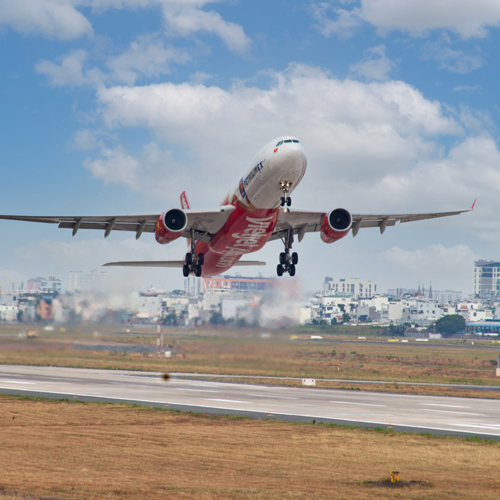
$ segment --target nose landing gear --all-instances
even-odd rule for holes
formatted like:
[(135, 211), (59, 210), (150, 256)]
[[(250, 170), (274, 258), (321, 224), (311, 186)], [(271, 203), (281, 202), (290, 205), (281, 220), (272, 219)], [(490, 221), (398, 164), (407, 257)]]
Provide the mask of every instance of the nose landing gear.
[(185, 263), (183, 266), (183, 276), (188, 277), (191, 273), (198, 277), (200, 277), (202, 273), (202, 267), (204, 263), (204, 254), (200, 252), (197, 256), (195, 252), (195, 248), (194, 231), (191, 238), (191, 252), (186, 253), (185, 258)]
[(279, 258), (279, 263), (277, 267), (277, 274), (280, 278), (286, 272), (288, 272), (290, 276), (294, 276), (296, 272), (296, 266), (298, 262), (298, 255), (296, 252), (290, 253), (292, 247), (293, 241), (293, 231), (291, 229), (279, 234), (285, 246), (285, 251), (280, 253)]
[(291, 197), (287, 196), (291, 186), (291, 183), (287, 181), (281, 181), (280, 184), (280, 188), (283, 193), (283, 195), (281, 198), (281, 207), (290, 207), (292, 202)]

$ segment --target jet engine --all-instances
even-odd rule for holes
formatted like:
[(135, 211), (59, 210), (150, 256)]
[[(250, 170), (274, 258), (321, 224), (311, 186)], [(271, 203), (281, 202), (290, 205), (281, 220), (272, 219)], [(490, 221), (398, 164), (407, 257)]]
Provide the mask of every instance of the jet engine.
[(321, 239), (326, 243), (332, 243), (346, 236), (350, 229), (352, 224), (352, 216), (347, 210), (340, 208), (331, 211), (322, 218), (321, 225)]
[(161, 244), (167, 244), (179, 238), (187, 225), (188, 219), (186, 214), (181, 209), (170, 209), (162, 214), (157, 221), (155, 229), (155, 237), (157, 242)]

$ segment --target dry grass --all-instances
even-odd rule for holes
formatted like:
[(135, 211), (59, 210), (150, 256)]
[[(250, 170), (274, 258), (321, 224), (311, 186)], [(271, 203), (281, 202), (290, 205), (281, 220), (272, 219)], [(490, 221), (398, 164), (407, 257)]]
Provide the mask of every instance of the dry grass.
[[(122, 499), (255, 499), (262, 500), (285, 499), (378, 499), (394, 498), (417, 499), (497, 499), (500, 495), (500, 479), (498, 475), (500, 444), (353, 429), (329, 426), (190, 415), (147, 408), (66, 402), (22, 400), (0, 395), (0, 490), (9, 498)], [(400, 469), (403, 480), (418, 482), (402, 490), (376, 486), (370, 483), (387, 479), (392, 469)]]
[[(75, 342), (117, 342), (155, 345), (156, 336), (150, 332), (138, 332), (125, 336), (115, 327), (101, 327), (87, 328), (79, 327), (65, 332), (41, 333), (38, 339), (22, 339), (0, 334), (0, 363), (29, 364), (134, 370), (171, 371), (256, 376), (301, 377), (443, 383), (500, 385), (500, 380), (494, 375), (498, 349), (479, 349), (478, 342), (474, 346), (463, 344), (434, 345), (384, 343), (375, 345), (358, 342), (354, 344), (332, 343), (309, 343), (289, 340), (291, 335), (284, 333), (263, 340), (256, 331), (201, 330), (197, 333), (182, 331), (167, 331), (165, 342), (174, 346), (180, 354), (167, 360), (133, 353), (98, 352), (77, 350), (73, 348)], [(379, 390), (399, 392), (444, 394), (440, 388), (404, 387), (391, 385), (369, 386), (371, 390)], [(481, 390), (480, 397), (500, 397), (496, 392), (487, 393)], [(351, 388), (369, 388), (352, 382), (341, 386)], [(445, 394), (474, 395), (468, 392), (454, 390)], [(94, 328), (100, 329), (99, 337), (94, 336)], [(340, 387), (332, 382), (323, 387)]]

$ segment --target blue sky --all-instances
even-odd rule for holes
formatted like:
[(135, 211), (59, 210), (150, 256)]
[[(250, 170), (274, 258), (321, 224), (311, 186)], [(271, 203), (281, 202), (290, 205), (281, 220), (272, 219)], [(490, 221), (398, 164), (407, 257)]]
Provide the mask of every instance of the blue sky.
[[(195, 208), (215, 207), (261, 147), (275, 137), (290, 133), (300, 138), (308, 157), (308, 172), (294, 195), (295, 207), (327, 210), (341, 206), (355, 213), (404, 213), (468, 208), (477, 196), (477, 210), (456, 218), (395, 226), (382, 236), (375, 230), (366, 230), (333, 245), (324, 245), (318, 235), (308, 235), (296, 249), (301, 257), (297, 278), (306, 289), (319, 289), (324, 277), (361, 277), (377, 281), (381, 289), (432, 283), (435, 289), (453, 288), (471, 293), (473, 259), (500, 259), (500, 154), (498, 149), (500, 5), (496, 0), (426, 2), (422, 0), (254, 1), (232, 0), (4, 0), (0, 3), (1, 111), (0, 119), (1, 213), (64, 215), (82, 214), (97, 215), (159, 212), (178, 205), (179, 193), (186, 188)], [(0, 283), (5, 290), (29, 277), (54, 275), (66, 282), (69, 269), (93, 269), (110, 260), (179, 259), (184, 252), (184, 241), (161, 247), (147, 234), (137, 243), (133, 236), (113, 233), (106, 241), (100, 233), (81, 231), (72, 239), (70, 232), (51, 226), (2, 221), (0, 253)], [(175, 269), (160, 272), (114, 270), (118, 284), (182, 287), (183, 279)], [(274, 275), (280, 244), (276, 241), (255, 256), (269, 263), (263, 274)]]

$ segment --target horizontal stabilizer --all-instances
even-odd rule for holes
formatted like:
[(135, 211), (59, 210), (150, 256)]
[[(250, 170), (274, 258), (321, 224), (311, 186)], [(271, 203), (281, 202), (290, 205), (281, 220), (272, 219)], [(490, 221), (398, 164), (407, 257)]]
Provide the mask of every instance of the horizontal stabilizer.
[(103, 265), (105, 267), (117, 266), (126, 267), (161, 267), (178, 268), (182, 268), (185, 262), (181, 260), (175, 261), (132, 261), (110, 262)]
[[(178, 268), (182, 268), (185, 262), (181, 260), (177, 260), (175, 261), (132, 261), (110, 262), (103, 265), (105, 267), (119, 266), (122, 267), (155, 267)], [(262, 266), (266, 265), (266, 262), (260, 261), (239, 261), (232, 265), (235, 266)]]

